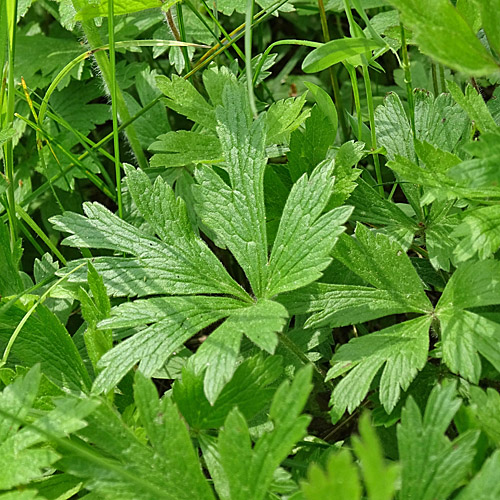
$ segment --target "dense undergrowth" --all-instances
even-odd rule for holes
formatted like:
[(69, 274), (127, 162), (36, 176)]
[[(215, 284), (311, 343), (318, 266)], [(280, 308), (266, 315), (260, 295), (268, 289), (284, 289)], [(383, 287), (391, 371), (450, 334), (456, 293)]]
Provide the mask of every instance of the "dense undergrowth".
[(3, 169), (0, 187), (0, 499), (171, 499), (416, 500), (500, 498), (500, 261), (500, 110), (498, 94), (500, 59), (500, 0), (256, 0), (99, 0), (0, 0), (0, 140)]

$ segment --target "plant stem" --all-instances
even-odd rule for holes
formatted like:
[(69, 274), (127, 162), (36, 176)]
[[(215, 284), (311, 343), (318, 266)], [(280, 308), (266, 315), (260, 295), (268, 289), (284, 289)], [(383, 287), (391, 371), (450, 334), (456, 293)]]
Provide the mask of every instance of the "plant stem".
[[(373, 152), (377, 149), (377, 142), (375, 126), (374, 111), (373, 99), (370, 76), (368, 66), (364, 64), (363, 67), (363, 74), (366, 92), (371, 136), (372, 148)], [(379, 185), (379, 192), (382, 197), (386, 197), (383, 186), (383, 182), (379, 157), (378, 153), (374, 152), (373, 155), (377, 182)]]
[[(129, 125), (126, 130), (126, 136), (139, 165), (143, 170), (149, 167), (141, 145), (134, 127)], [(82, 21), (81, 25), (89, 46), (92, 50), (104, 45), (94, 20)], [(112, 75), (108, 58), (105, 52), (100, 51), (93, 54), (98, 65), (105, 83), (109, 90), (111, 86)], [(116, 103), (120, 120), (124, 122), (130, 120), (130, 115), (122, 93), (118, 86), (116, 86)], [(81, 0), (73, 0), (73, 5), (78, 12), (86, 3)]]
[[(345, 117), (345, 113), (339, 87), (337, 75), (333, 67), (328, 67), (329, 74), (333, 90), (336, 108), (344, 139), (347, 140), (349, 132)], [(323, 37), (325, 43), (330, 41), (330, 37), (325, 9), (323, 0), (318, 0), (318, 7), (320, 15)]]
[[(17, 0), (6, 0), (6, 15), (8, 30), (8, 77), (7, 100), (7, 109), (6, 120), (4, 125), (11, 126), (14, 118), (15, 98), (14, 75), (14, 68), (17, 19)], [(12, 138), (6, 142), (4, 149), (5, 175), (9, 184), (7, 192), (8, 206), (7, 212), (9, 220), (10, 232), (11, 248), (14, 249), (17, 239), (17, 219), (15, 209), (15, 181), (14, 168), (13, 147)]]
[(247, 87), (250, 106), (254, 118), (257, 118), (258, 114), (256, 106), (253, 84), (251, 60), (252, 62), (252, 25), (254, 6), (254, 0), (247, 0), (246, 14), (245, 19), (245, 62), (247, 82)]
[(404, 79), (406, 86), (407, 94), (407, 98), (409, 107), (410, 121), (413, 134), (413, 137), (416, 138), (415, 117), (415, 106), (413, 89), (410, 65), (406, 41), (406, 35), (404, 27), (402, 23), (400, 23), (401, 36), (402, 42), (402, 57), (403, 59), (402, 64), (404, 72)]
[(121, 175), (120, 152), (119, 143), (118, 120), (117, 97), (116, 70), (116, 57), (115, 50), (114, 27), (114, 0), (108, 0), (108, 33), (109, 49), (110, 73), (110, 87), (112, 111), (113, 134), (115, 169), (116, 191), (117, 196), (118, 212), (119, 217), (123, 219), (123, 207), (121, 187)]

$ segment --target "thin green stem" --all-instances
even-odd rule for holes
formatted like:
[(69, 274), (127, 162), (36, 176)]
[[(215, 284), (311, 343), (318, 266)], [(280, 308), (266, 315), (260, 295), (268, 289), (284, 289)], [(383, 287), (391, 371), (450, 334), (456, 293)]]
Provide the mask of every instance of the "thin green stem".
[[(176, 8), (177, 16), (179, 27), (180, 37), (180, 41), (186, 42), (186, 32), (185, 27), (182, 7), (181, 3), (177, 3)], [(189, 58), (189, 54), (186, 46), (181, 46), (181, 50), (185, 61), (186, 70), (188, 73), (191, 68), (191, 63)]]
[(415, 116), (415, 106), (413, 89), (410, 65), (408, 54), (406, 39), (406, 34), (405, 29), (402, 23), (400, 23), (401, 36), (402, 42), (402, 64), (404, 72), (404, 80), (406, 85), (408, 105), (409, 107), (410, 121), (413, 135), (416, 139)]
[(438, 84), (437, 73), (436, 64), (433, 62), (431, 65), (432, 80), (433, 84), (433, 89), (435, 97), (437, 97), (439, 94), (439, 88)]
[[(338, 81), (337, 74), (333, 67), (328, 68), (331, 83), (334, 95), (336, 109), (344, 138), (347, 140), (349, 131), (345, 117), (345, 112), (342, 101)], [(330, 41), (330, 35), (328, 27), (326, 13), (323, 0), (318, 0), (318, 7), (320, 15), (323, 37), (325, 43)]]
[(382, 183), (383, 182), (382, 178), (380, 162), (379, 156), (377, 152), (377, 140), (375, 126), (375, 117), (372, 90), (369, 70), (367, 65), (363, 65), (363, 76), (365, 85), (367, 100), (370, 127), (373, 156), (374, 163), (377, 182), (379, 185), (379, 192), (382, 197), (386, 197)]
[(352, 90), (354, 99), (357, 118), (357, 126), (358, 124), (357, 137), (360, 142), (362, 139), (362, 130), (363, 122), (359, 89), (355, 67), (345, 62), (345, 66), (348, 72), (351, 82)]
[(16, 210), (19, 215), (25, 222), (38, 236), (47, 246), (52, 252), (61, 262), (65, 266), (67, 265), (67, 261), (61, 253), (55, 246), (50, 239), (44, 232), (40, 227), (20, 205), (16, 205)]
[[(6, 0), (6, 6), (8, 33), (8, 75), (7, 104), (6, 125), (11, 126), (14, 119), (15, 97), (14, 72), (15, 50), (16, 40), (17, 0)], [(11, 247), (14, 248), (17, 238), (17, 220), (15, 212), (15, 181), (14, 168), (13, 147), (12, 138), (6, 142), (4, 149), (5, 175), (9, 184), (7, 193), (8, 207), (7, 211), (9, 220)]]
[(123, 218), (123, 208), (121, 182), (120, 146), (119, 143), (117, 94), (116, 71), (115, 37), (114, 34), (114, 0), (108, 0), (108, 31), (109, 51), (110, 73), (110, 87), (112, 111), (113, 135), (114, 156), (116, 189), (118, 212), (118, 217)]
[(254, 8), (254, 0), (247, 0), (246, 14), (245, 19), (245, 62), (247, 82), (247, 87), (250, 107), (255, 119), (258, 115), (255, 99), (253, 83), (251, 62), (252, 60), (252, 24)]
[(441, 92), (444, 93), (447, 91), (447, 87), (445, 77), (443, 64), (439, 64), (439, 71), (441, 87)]

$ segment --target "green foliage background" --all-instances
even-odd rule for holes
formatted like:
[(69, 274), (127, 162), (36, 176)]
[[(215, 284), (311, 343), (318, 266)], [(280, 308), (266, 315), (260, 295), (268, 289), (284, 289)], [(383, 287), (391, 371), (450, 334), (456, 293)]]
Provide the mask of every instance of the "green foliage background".
[(0, 500), (129, 499), (316, 500), (499, 499), (500, 443), (500, 213), (499, 0), (270, 0), (246, 1), (0, 0), (0, 143), (3, 168), (0, 185)]

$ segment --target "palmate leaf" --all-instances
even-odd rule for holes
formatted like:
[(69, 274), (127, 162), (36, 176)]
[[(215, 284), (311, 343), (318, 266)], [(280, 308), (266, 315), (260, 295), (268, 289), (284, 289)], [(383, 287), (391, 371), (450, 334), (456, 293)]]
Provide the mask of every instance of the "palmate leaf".
[(392, 411), (399, 399), (401, 390), (406, 390), (417, 374), (424, 366), (427, 360), (429, 344), (429, 329), (432, 318), (424, 316), (395, 325), (375, 333), (352, 339), (349, 343), (341, 346), (332, 359), (333, 365), (326, 376), (328, 380), (349, 371), (334, 389), (331, 400), (335, 415), (342, 415), (347, 407), (350, 413), (360, 404), (365, 397), (376, 374), (385, 365), (381, 375), (379, 398), (387, 413)]
[[(136, 257), (98, 257), (93, 260), (93, 265), (105, 281), (111, 296), (140, 296), (158, 294), (226, 293), (245, 298), (245, 293), (232, 279), (215, 256), (193, 230), (188, 218), (184, 201), (176, 198), (172, 189), (159, 177), (152, 187), (146, 174), (128, 167), (128, 186), (136, 205), (143, 216), (163, 241), (150, 236), (133, 226), (125, 222), (97, 203), (83, 205), (87, 217), (67, 212), (51, 219), (57, 229), (73, 234), (62, 242), (73, 246), (114, 250), (121, 253), (134, 255)], [(85, 273), (83, 269), (72, 274), (69, 280), (82, 283), (85, 279)], [(70, 268), (77, 267), (79, 261), (72, 261)]]
[(346, 266), (371, 286), (350, 285), (323, 283), (315, 283), (293, 292), (282, 295), (278, 298), (287, 308), (290, 314), (309, 314), (305, 324), (306, 328), (325, 326), (336, 327), (368, 321), (392, 314), (411, 312), (426, 314), (432, 311), (432, 306), (426, 296), (421, 281), (408, 257), (401, 247), (387, 236), (370, 230), (361, 224), (357, 224), (355, 239), (343, 234), (334, 249), (333, 255)]
[(93, 390), (98, 393), (110, 391), (136, 363), (140, 362), (139, 368), (144, 375), (149, 376), (162, 367), (169, 357), (186, 341), (202, 329), (230, 314), (232, 310), (242, 306), (242, 303), (233, 299), (221, 297), (193, 296), (189, 297), (171, 297), (155, 298), (123, 304), (112, 311), (115, 316), (98, 324), (99, 328), (114, 328), (151, 324), (138, 333), (119, 344), (101, 358), (98, 366), (103, 368), (94, 383)]
[(349, 217), (352, 211), (352, 207), (341, 207), (321, 215), (329, 199), (334, 183), (332, 175), (333, 167), (333, 162), (325, 161), (316, 168), (308, 179), (304, 175), (294, 184), (286, 203), (270, 257), (266, 292), (266, 296), (272, 296), (304, 286), (318, 279), (321, 275), (321, 271), (325, 269), (331, 261), (330, 253), (339, 235), (346, 229), (341, 226)]
[(481, 373), (481, 363), (478, 353), (485, 357), (496, 369), (500, 369), (500, 325), (478, 314), (467, 309), (477, 307), (500, 304), (500, 262), (492, 260), (486, 260), (478, 262), (463, 264), (457, 269), (448, 283), (436, 307), (435, 315), (439, 318), (442, 332), (443, 352), (443, 360), (452, 371), (461, 375), (474, 383), (478, 383)]
[(265, 134), (263, 117), (253, 123), (246, 92), (242, 86), (229, 81), (223, 89), (223, 99), (224, 107), (217, 107), (218, 132), (231, 185), (226, 184), (218, 174), (206, 168), (197, 168), (195, 176), (199, 185), (195, 187), (195, 194), (198, 204), (197, 210), (204, 224), (211, 228), (233, 254), (245, 272), (256, 296), (263, 296), (266, 281), (267, 245), (263, 183), (264, 172), (267, 160), (265, 153)]
[(416, 498), (424, 500), (432, 500), (438, 498), (448, 498), (455, 489), (466, 476), (476, 453), (475, 444), (478, 437), (478, 432), (467, 432), (452, 442), (444, 435), (461, 404), (460, 400), (455, 397), (456, 391), (455, 384), (451, 383), (445, 386), (437, 386), (433, 389), (429, 398), (423, 418), (417, 405), (411, 396), (402, 411), (402, 418), (397, 430), (399, 452), (402, 468), (402, 479), (401, 498)]

